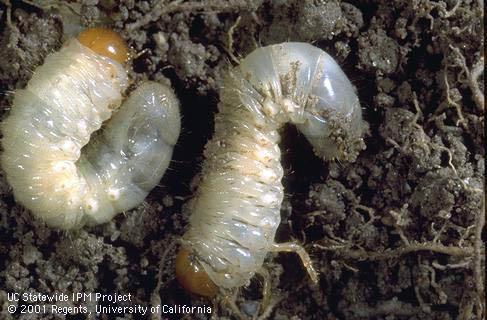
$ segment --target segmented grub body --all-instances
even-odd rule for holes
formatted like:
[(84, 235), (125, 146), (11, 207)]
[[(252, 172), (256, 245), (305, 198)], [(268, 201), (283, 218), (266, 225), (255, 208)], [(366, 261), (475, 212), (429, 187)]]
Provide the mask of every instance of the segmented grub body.
[(189, 206), (190, 213), (189, 228), (183, 238), (183, 250), (188, 250), (214, 283), (220, 287), (229, 288), (243, 286), (258, 271), (269, 251), (294, 251), (300, 255), (313, 280), (317, 281), (317, 276), (304, 249), (296, 244), (275, 244), (274, 239), (280, 220), (280, 209), (283, 198), (281, 155), (279, 147), (279, 130), (287, 121), (295, 124), (312, 145), (316, 155), (328, 159), (353, 160), (364, 146), (362, 138), (363, 128), (360, 105), (353, 86), (334, 60), (322, 50), (305, 43), (285, 43), (256, 49), (226, 76), (220, 95), (219, 111), (215, 119), (215, 131), (212, 139), (205, 147), (205, 160), (198, 189)]
[[(13, 190), (15, 199), (51, 226), (63, 229), (77, 228), (87, 224), (94, 224), (106, 222), (118, 213), (132, 208), (141, 203), (148, 193), (158, 182), (166, 169), (179, 133), (179, 119), (178, 102), (170, 89), (155, 83), (146, 83), (136, 90), (118, 111), (128, 82), (126, 70), (121, 63), (93, 51), (73, 38), (61, 50), (46, 57), (45, 63), (36, 69), (26, 88), (15, 92), (14, 101), (9, 115), (3, 122), (1, 128), (3, 133), (1, 163), (7, 179)], [(113, 34), (102, 28), (102, 35)], [(95, 31), (95, 40), (99, 39), (99, 31)], [(103, 126), (103, 130), (92, 135)], [(102, 123), (112, 117), (107, 124)]]

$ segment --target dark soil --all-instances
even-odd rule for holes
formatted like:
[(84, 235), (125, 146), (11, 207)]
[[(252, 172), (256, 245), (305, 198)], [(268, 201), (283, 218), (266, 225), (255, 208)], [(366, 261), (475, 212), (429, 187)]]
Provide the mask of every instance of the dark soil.
[[(0, 8), (0, 107), (4, 116), (8, 113), (13, 90), (24, 87), (31, 75), (47, 54), (59, 49), (63, 42), (85, 26), (106, 25), (121, 32), (136, 54), (131, 67), (132, 88), (145, 78), (172, 84), (182, 104), (183, 131), (170, 170), (141, 207), (118, 216), (108, 224), (68, 233), (51, 230), (16, 203), (3, 175), (0, 179), (0, 319), (210, 319), (210, 315), (158, 314), (149, 315), (131, 314), (103, 315), (19, 313), (24, 302), (9, 302), (7, 293), (132, 293), (132, 302), (119, 302), (118, 306), (193, 305), (214, 306), (213, 319), (254, 318), (289, 319), (485, 319), (484, 269), (485, 264), (484, 199), (484, 32), (482, 0), (406, 1), (251, 0), (163, 1), (110, 0), (48, 1), (2, 1)], [(210, 301), (185, 294), (174, 279), (174, 255), (188, 219), (184, 206), (192, 192), (192, 180), (200, 170), (203, 147), (211, 136), (222, 75), (238, 59), (260, 46), (289, 40), (310, 42), (335, 56), (357, 88), (370, 129), (366, 137), (366, 148), (354, 163), (323, 162), (315, 157), (306, 141), (294, 128), (286, 128), (283, 134), (286, 200), (282, 208), (282, 222), (276, 241), (295, 239), (304, 244), (321, 276), (319, 286), (312, 285), (298, 258), (291, 254), (270, 255), (264, 266), (271, 274), (270, 302), (261, 311), (262, 281), (258, 278), (235, 295)], [(19, 307), (15, 314), (7, 313), (9, 304)], [(76, 306), (71, 300), (57, 304)], [(91, 308), (95, 302), (82, 303)]]

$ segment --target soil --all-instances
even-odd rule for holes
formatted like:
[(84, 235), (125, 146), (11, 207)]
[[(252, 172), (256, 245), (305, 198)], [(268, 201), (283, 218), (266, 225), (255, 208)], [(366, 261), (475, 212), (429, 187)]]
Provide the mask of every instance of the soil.
[[(319, 0), (275, 0), (137, 1), (133, 0), (4, 1), (0, 5), (0, 110), (4, 117), (8, 112), (14, 90), (24, 87), (33, 71), (49, 53), (59, 49), (65, 40), (86, 26), (105, 25), (121, 32), (136, 54), (129, 69), (134, 88), (144, 78), (172, 84), (182, 104), (183, 131), (170, 168), (157, 188), (150, 193), (144, 204), (106, 224), (67, 233), (50, 229), (15, 202), (5, 178), (0, 175), (0, 319), (239, 319), (485, 319), (484, 151), (484, 47), (483, 0), (426, 1), (351, 0), (346, 2)], [(308, 143), (291, 127), (284, 129), (281, 146), (284, 153), (286, 199), (282, 207), (282, 220), (276, 242), (294, 239), (304, 244), (320, 274), (319, 285), (313, 285), (294, 254), (270, 254), (264, 266), (270, 275), (269, 302), (262, 305), (263, 282), (257, 276), (248, 287), (210, 301), (187, 294), (174, 280), (174, 255), (189, 218), (185, 206), (193, 191), (193, 180), (201, 167), (203, 147), (212, 133), (222, 74), (256, 47), (289, 40), (311, 42), (335, 57), (357, 88), (369, 129), (365, 139), (367, 147), (354, 163), (323, 162), (314, 156)], [(213, 306), (213, 314), (105, 314), (86, 316), (82, 314), (19, 313), (28, 304), (9, 300), (9, 293), (132, 293), (131, 302), (119, 302), (117, 306), (154, 306), (161, 305)], [(56, 304), (67, 307), (81, 305), (72, 300)], [(9, 304), (17, 307), (17, 313), (8, 313)], [(95, 302), (84, 301), (83, 305), (94, 308)]]

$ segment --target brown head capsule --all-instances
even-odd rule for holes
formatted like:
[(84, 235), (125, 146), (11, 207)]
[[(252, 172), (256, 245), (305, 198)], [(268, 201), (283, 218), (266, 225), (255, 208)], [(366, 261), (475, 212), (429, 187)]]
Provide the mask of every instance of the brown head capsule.
[(128, 46), (119, 34), (112, 30), (99, 27), (91, 28), (86, 29), (79, 34), (77, 38), (80, 43), (97, 53), (103, 56), (108, 57), (120, 63), (126, 62), (130, 58)]

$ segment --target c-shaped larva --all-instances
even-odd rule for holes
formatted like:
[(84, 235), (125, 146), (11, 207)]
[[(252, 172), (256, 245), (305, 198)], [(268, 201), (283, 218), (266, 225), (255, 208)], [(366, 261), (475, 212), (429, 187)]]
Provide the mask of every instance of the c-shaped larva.
[(283, 187), (281, 183), (283, 171), (280, 161), (279, 136), (278, 130), (287, 122), (295, 124), (311, 144), (316, 155), (328, 159), (354, 160), (364, 145), (362, 137), (364, 129), (359, 101), (354, 88), (337, 63), (324, 51), (305, 43), (291, 42), (259, 48), (250, 54), (226, 76), (220, 95), (219, 112), (216, 116), (214, 137), (205, 147), (205, 160), (198, 189), (189, 206), (191, 212), (188, 229), (183, 238), (183, 245), (176, 259), (176, 276), (183, 287), (194, 293), (205, 296), (213, 296), (217, 291), (216, 287), (231, 288), (243, 286), (261, 267), (268, 251), (285, 251), (298, 253), (314, 282), (319, 280), (306, 251), (296, 243), (275, 243), (274, 238), (280, 219), (280, 209), (283, 198)]
[[(60, 51), (47, 56), (44, 64), (36, 69), (26, 88), (15, 92), (13, 105), (9, 115), (2, 124), (3, 148), (1, 163), (7, 179), (13, 190), (16, 200), (49, 225), (63, 229), (77, 228), (87, 224), (96, 224), (106, 222), (116, 214), (137, 206), (158, 183), (168, 166), (180, 129), (179, 104), (171, 89), (154, 82), (146, 82), (136, 89), (117, 111), (128, 82), (127, 73), (122, 64), (127, 58), (127, 48), (118, 34), (106, 29), (95, 28), (86, 30), (69, 42)], [(111, 120), (92, 136), (110, 116)]]

